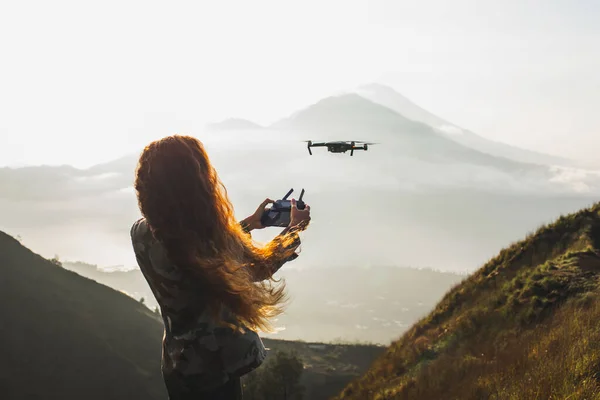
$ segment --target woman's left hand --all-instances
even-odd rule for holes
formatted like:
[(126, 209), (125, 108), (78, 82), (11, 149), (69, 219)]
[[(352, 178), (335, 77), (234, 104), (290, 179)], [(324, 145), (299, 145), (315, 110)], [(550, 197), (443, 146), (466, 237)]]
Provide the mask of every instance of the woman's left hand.
[(267, 205), (275, 202), (268, 198), (261, 203), (253, 214), (244, 220), (248, 226), (250, 230), (256, 229), (260, 229), (264, 228), (261, 222), (261, 218), (264, 212)]

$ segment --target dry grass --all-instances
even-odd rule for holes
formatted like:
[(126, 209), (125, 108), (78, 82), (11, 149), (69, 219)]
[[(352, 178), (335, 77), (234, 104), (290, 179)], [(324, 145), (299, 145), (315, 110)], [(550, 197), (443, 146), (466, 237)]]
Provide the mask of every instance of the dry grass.
[(571, 399), (600, 399), (600, 284), (600, 205), (595, 205), (576, 214), (559, 218), (553, 225), (543, 227), (525, 239), (504, 250), (475, 273), (447, 293), (430, 315), (418, 322), (401, 338), (390, 346), (365, 375), (345, 388), (336, 399)]

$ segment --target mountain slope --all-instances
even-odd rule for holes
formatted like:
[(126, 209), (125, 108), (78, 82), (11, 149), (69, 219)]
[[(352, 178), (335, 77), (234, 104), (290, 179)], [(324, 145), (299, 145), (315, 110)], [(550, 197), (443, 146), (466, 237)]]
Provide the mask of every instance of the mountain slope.
[[(297, 112), (291, 116), (274, 123), (271, 127), (277, 129), (308, 130), (345, 132), (350, 129), (357, 131), (365, 129), (375, 132), (399, 132), (405, 135), (433, 135), (431, 128), (424, 124), (407, 119), (393, 110), (375, 103), (356, 94), (344, 94), (325, 98)], [(349, 140), (359, 138), (343, 138)]]
[(0, 366), (0, 375), (5, 382), (1, 383), (3, 398), (11, 399), (125, 399), (162, 399), (166, 397), (160, 373), (160, 339), (162, 335), (162, 323), (145, 307), (123, 294), (66, 270), (31, 252), (10, 236), (0, 232), (0, 319), (0, 344), (3, 350), (4, 361)]
[[(81, 276), (35, 254), (7, 234), (0, 232), (0, 338), (0, 345), (3, 361), (0, 365), (0, 391), (2, 399), (79, 400), (107, 400), (166, 399), (166, 393), (160, 371), (160, 356), (163, 331), (162, 320), (142, 304), (120, 292)], [(358, 377), (385, 348), (379, 346), (355, 344), (341, 345), (265, 339), (264, 344), (269, 350), (296, 351), (305, 365), (302, 381), (310, 399), (324, 400), (342, 389), (350, 379)]]
[(386, 148), (393, 149), (395, 154), (430, 162), (440, 162), (463, 163), (492, 167), (515, 173), (521, 173), (533, 171), (546, 174), (546, 169), (532, 164), (522, 163), (480, 152), (459, 144), (439, 133), (426, 124), (408, 119), (391, 109), (364, 98), (356, 94), (346, 94), (326, 98), (272, 125), (272, 129), (292, 131), (300, 131), (307, 135), (313, 135), (310, 139), (317, 141), (326, 136), (328, 141), (337, 136), (338, 140), (365, 140), (362, 136), (367, 136), (366, 140), (385, 141)]
[(355, 91), (359, 95), (371, 101), (389, 108), (397, 112), (408, 119), (424, 123), (434, 128), (446, 127), (461, 130), (462, 129), (450, 123), (420, 107), (390, 87), (374, 83), (359, 86)]
[(563, 217), (503, 251), (444, 297), (433, 311), (388, 348), (364, 376), (350, 384), (336, 399), (479, 399), (484, 398), (505, 399), (546, 399), (551, 398), (592, 399), (600, 398), (600, 332), (597, 322), (600, 317), (600, 203), (574, 214)]
[(155, 300), (151, 291), (143, 275), (138, 268), (125, 271), (121, 270), (108, 271), (98, 268), (97, 266), (78, 261), (76, 262), (62, 262), (63, 267), (84, 277), (90, 279), (119, 291), (124, 292), (137, 300), (143, 297), (146, 305), (153, 309), (158, 305)]
[(572, 161), (564, 158), (520, 148), (485, 138), (470, 131), (459, 127), (425, 110), (400, 94), (390, 87), (375, 83), (359, 86), (354, 92), (374, 102), (390, 108), (409, 119), (427, 124), (458, 143), (488, 154), (507, 158), (521, 162), (551, 165), (572, 165)]

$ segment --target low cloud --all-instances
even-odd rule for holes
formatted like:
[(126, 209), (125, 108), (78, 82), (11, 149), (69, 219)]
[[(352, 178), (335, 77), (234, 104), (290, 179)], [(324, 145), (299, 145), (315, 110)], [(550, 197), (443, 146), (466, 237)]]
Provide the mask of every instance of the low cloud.
[(599, 190), (600, 188), (600, 171), (580, 169), (580, 168), (556, 166), (551, 166), (550, 170), (554, 175), (550, 180), (550, 182), (561, 185), (574, 192), (579, 193), (590, 194)]

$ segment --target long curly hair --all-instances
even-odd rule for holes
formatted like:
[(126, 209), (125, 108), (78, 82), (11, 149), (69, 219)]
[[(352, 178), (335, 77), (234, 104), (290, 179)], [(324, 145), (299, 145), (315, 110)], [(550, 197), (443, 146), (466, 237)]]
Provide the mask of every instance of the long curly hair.
[[(137, 194), (139, 208), (156, 240), (162, 243), (170, 261), (199, 283), (204, 294), (203, 302), (217, 323), (235, 327), (243, 330), (243, 326), (268, 332), (273, 330), (269, 319), (281, 313), (287, 298), (283, 280), (277, 286), (271, 272), (276, 265), (293, 254), (299, 228), (288, 232), (263, 245), (257, 243), (244, 231), (234, 216), (234, 211), (226, 190), (210, 161), (203, 144), (192, 136), (172, 135), (151, 143), (144, 148), (136, 169), (134, 186)], [(222, 318), (224, 306), (234, 315), (235, 324)]]

